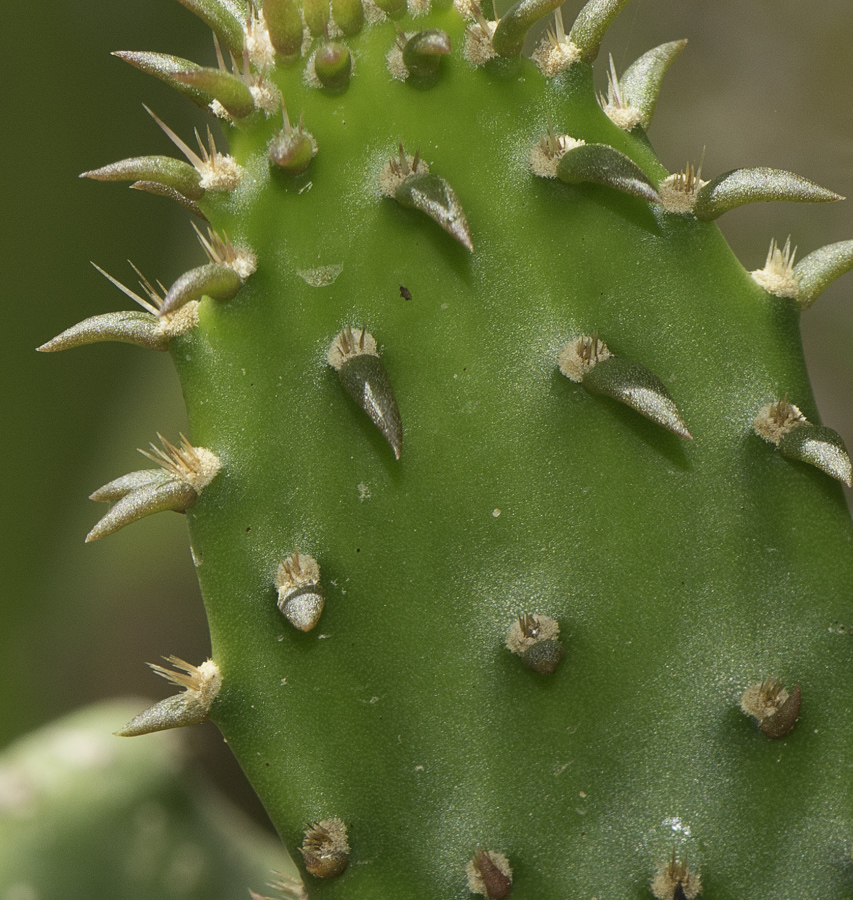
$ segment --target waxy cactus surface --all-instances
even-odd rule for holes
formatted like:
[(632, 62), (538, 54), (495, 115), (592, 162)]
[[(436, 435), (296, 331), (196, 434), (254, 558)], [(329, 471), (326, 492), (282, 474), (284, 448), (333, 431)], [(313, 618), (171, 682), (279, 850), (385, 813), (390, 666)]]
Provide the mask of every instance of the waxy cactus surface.
[[(713, 220), (745, 203), (768, 200), (819, 202), (843, 199), (799, 175), (756, 166), (722, 174), (664, 170), (645, 137), (664, 74), (685, 47), (674, 39), (612, 76), (607, 96), (596, 97), (591, 72), (604, 32), (628, 0), (597, 0), (560, 12), (551, 0), (524, 0), (501, 16), (463, 0), (458, 7), (351, 0), (265, 0), (262, 10), (234, 0), (183, 0), (217, 35), (218, 68), (136, 48), (117, 54), (218, 115), (226, 137), (195, 139), (169, 122), (181, 159), (136, 156), (86, 173), (175, 198), (194, 214), (203, 248), (196, 266), (167, 287), (142, 279), (141, 312), (88, 319), (41, 349), (114, 339), (172, 353), (188, 405), (190, 436), (150, 455), (165, 466), (115, 478), (92, 496), (112, 506), (88, 537), (92, 541), (156, 510), (184, 511), (210, 625), (213, 660), (168, 674), (184, 691), (134, 719), (126, 735), (213, 719), (237, 756), (299, 867), (278, 882), (279, 896), (378, 900), (623, 898), (845, 898), (853, 892), (853, 813), (849, 772), (853, 745), (853, 647), (849, 634), (853, 533), (838, 481), (850, 482), (850, 462), (839, 435), (819, 422), (800, 347), (799, 317), (828, 282), (853, 266), (853, 242), (838, 243), (795, 262), (774, 244), (761, 275), (750, 274), (732, 253)], [(549, 29), (535, 39), (527, 33), (540, 19)]]

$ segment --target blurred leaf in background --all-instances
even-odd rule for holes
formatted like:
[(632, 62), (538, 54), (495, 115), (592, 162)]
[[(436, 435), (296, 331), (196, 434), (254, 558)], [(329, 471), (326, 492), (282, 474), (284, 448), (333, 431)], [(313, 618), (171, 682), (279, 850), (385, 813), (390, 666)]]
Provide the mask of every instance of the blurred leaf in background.
[[(83, 538), (102, 511), (85, 498), (94, 488), (144, 464), (134, 448), (147, 446), (158, 430), (174, 441), (186, 423), (180, 392), (168, 355), (109, 343), (46, 357), (33, 348), (82, 318), (128, 307), (128, 301), (89, 265), (90, 259), (134, 288), (129, 256), (149, 278), (169, 283), (185, 269), (202, 261), (186, 213), (161, 198), (77, 178), (78, 173), (125, 157), (175, 151), (141, 106), (144, 101), (187, 141), (205, 116), (179, 95), (109, 55), (113, 50), (157, 50), (212, 64), (215, 58), (210, 34), (190, 13), (172, 0), (90, 0), (82, 4), (12, 4), (7, 11), (7, 51), (4, 56), (3, 225), (3, 443), (6, 486), (3, 508), (2, 677), (0, 681), (0, 744), (93, 699), (135, 694), (164, 695), (163, 687), (143, 664), (170, 653), (200, 663), (210, 650), (182, 516), (151, 517), (104, 542), (84, 546)], [(853, 197), (853, 73), (848, 56), (853, 33), (853, 4), (827, 0), (728, 0), (635, 0), (621, 13), (602, 50), (613, 54), (617, 72), (657, 43), (687, 37), (690, 43), (667, 77), (650, 136), (663, 163), (673, 171), (704, 156), (704, 173), (712, 176), (739, 166), (766, 165), (795, 171), (845, 195)], [(853, 446), (852, 277), (836, 282), (803, 318), (806, 350), (823, 418)], [(757, 205), (726, 216), (723, 228), (736, 254), (749, 270), (762, 267), (770, 240), (791, 237), (803, 255), (825, 244), (853, 237), (853, 202), (817, 207), (789, 204)], [(211, 725), (192, 735), (199, 756), (216, 761), (226, 785), (241, 778)], [(606, 89), (605, 65), (595, 72), (599, 89)], [(262, 818), (250, 795), (243, 802)]]

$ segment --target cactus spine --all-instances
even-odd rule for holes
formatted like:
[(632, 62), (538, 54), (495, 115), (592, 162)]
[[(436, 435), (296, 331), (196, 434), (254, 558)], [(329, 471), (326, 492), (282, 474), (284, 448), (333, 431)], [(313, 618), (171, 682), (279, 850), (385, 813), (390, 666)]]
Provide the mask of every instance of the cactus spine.
[[(835, 201), (840, 196), (792, 173), (753, 167), (703, 180), (701, 172), (667, 173), (644, 138), (663, 75), (684, 45), (676, 41), (640, 58), (598, 103), (590, 69), (607, 26), (628, 0), (589, 0), (568, 30), (552, 0), (523, 0), (498, 20), (473, 3), (442, 6), (270, 0), (260, 10), (236, 0), (182, 0), (214, 30), (221, 59), (217, 69), (154, 53), (122, 52), (124, 58), (210, 108), (222, 121), (230, 151), (183, 149), (187, 165), (139, 156), (86, 174), (156, 185), (210, 222), (205, 263), (187, 272), (131, 320), (88, 320), (41, 348), (49, 351), (99, 340), (122, 340), (172, 352), (188, 404), (193, 451), (210, 454), (204, 475), (148, 470), (112, 482), (94, 496), (116, 504), (92, 533), (97, 537), (159, 508), (185, 512), (211, 629), (212, 655), (222, 685), (204, 710), (221, 728), (291, 851), (302, 848), (305, 881), (285, 895), (340, 898), (583, 897), (840, 897), (853, 876), (849, 768), (851, 645), (833, 624), (849, 618), (853, 531), (835, 479), (849, 481), (849, 460), (836, 434), (819, 423), (800, 348), (799, 315), (829, 281), (853, 266), (850, 241), (808, 255), (798, 267), (772, 247), (767, 267), (783, 270), (780, 281), (752, 277), (734, 257), (713, 220), (756, 200)], [(770, 446), (755, 419), (786, 397), (796, 427)], [(314, 597), (296, 627), (282, 614), (293, 589)], [(530, 26), (555, 15), (531, 60), (520, 54)], [(747, 692), (769, 697), (755, 724), (740, 708)], [(187, 688), (176, 714), (197, 721), (199, 706)], [(506, 647), (514, 623), (524, 646)]]

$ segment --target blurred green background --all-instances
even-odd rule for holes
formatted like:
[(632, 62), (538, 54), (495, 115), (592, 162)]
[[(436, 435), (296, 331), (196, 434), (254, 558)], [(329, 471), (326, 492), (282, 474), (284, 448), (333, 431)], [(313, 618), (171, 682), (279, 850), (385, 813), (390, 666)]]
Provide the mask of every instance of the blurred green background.
[[(37, 355), (33, 348), (85, 316), (128, 307), (128, 302), (89, 265), (90, 259), (134, 287), (128, 256), (150, 277), (168, 283), (202, 258), (186, 214), (161, 198), (76, 178), (78, 173), (128, 156), (173, 152), (167, 140), (141, 107), (145, 101), (187, 141), (194, 125), (206, 124), (205, 116), (168, 88), (109, 55), (112, 50), (158, 50), (212, 64), (214, 47), (204, 27), (174, 0), (91, 0), (64, 4), (7, 4), (7, 51), (4, 55), (3, 226), (3, 440), (7, 486), (2, 518), (2, 670), (0, 680), (0, 744), (90, 700), (132, 694), (162, 697), (167, 689), (143, 664), (170, 653), (198, 663), (209, 651), (205, 620), (181, 516), (151, 517), (103, 542), (85, 546), (82, 539), (103, 510), (86, 499), (92, 489), (145, 463), (134, 448), (147, 446), (158, 430), (174, 441), (186, 424), (180, 393), (168, 356), (121, 345), (102, 345), (50, 356)], [(633, 0), (609, 33), (596, 71), (599, 87), (606, 88), (606, 54), (612, 51), (618, 72), (656, 43), (687, 37), (689, 45), (668, 76), (649, 137), (671, 171), (705, 154), (704, 171), (709, 177), (738, 166), (767, 165), (793, 170), (853, 198), (853, 3), (840, 0)], [(822, 416), (853, 447), (853, 354), (853, 275), (847, 275), (803, 316), (804, 342)], [(747, 269), (762, 267), (770, 239), (791, 236), (803, 255), (824, 244), (853, 237), (853, 201), (826, 206), (760, 205), (736, 211), (723, 218), (721, 226)], [(263, 818), (214, 727), (193, 729), (192, 742), (200, 759), (246, 808)], [(565, 15), (574, 16), (581, 0), (569, 0)], [(749, 357), (747, 344), (730, 351)]]

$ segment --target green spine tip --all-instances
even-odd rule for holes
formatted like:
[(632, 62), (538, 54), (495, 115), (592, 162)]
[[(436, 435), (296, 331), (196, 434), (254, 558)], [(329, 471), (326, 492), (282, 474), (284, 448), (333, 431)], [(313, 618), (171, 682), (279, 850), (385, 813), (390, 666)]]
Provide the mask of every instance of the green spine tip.
[(417, 79), (427, 79), (432, 78), (438, 73), (441, 57), (451, 52), (451, 41), (449, 36), (446, 32), (439, 29), (430, 29), (416, 33), (407, 39), (402, 49), (402, 56), (403, 62), (410, 75)]
[(115, 341), (132, 344), (148, 349), (163, 351), (168, 350), (169, 340), (168, 335), (160, 328), (156, 318), (149, 313), (140, 311), (121, 311), (91, 317), (67, 329), (51, 340), (36, 349), (40, 352), (54, 352), (100, 342)]
[(154, 52), (116, 51), (111, 54), (125, 61), (147, 74), (153, 75), (178, 91), (200, 107), (207, 108), (214, 98), (201, 90), (184, 83), (177, 79), (177, 74), (194, 71), (201, 70), (202, 66), (191, 61), (176, 56)]
[(499, 20), (496, 28), (492, 37), (492, 44), (495, 52), (501, 57), (510, 58), (518, 56), (522, 51), (526, 35), (534, 24), (542, 18), (555, 11), (561, 4), (563, 0), (518, 0)]
[(203, 67), (192, 71), (176, 73), (174, 77), (180, 82), (209, 94), (229, 116), (238, 119), (244, 118), (254, 111), (255, 105), (251, 90), (240, 77), (218, 68)]
[(803, 309), (812, 305), (820, 294), (836, 279), (853, 268), (853, 241), (848, 240), (823, 247), (806, 256), (793, 267), (793, 274), (798, 288), (797, 299)]
[(562, 154), (557, 167), (557, 178), (568, 184), (592, 183), (608, 186), (648, 202), (659, 203), (660, 197), (651, 182), (639, 166), (626, 156), (608, 145), (602, 144), (578, 144)]
[(237, 56), (242, 54), (244, 38), (244, 33), (242, 24), (248, 18), (248, 6), (239, 0), (178, 0), (182, 5), (192, 12), (208, 25), (222, 44), (228, 51)]
[(348, 48), (342, 43), (338, 41), (330, 41), (320, 46), (313, 57), (313, 64), (314, 72), (322, 87), (334, 92), (342, 92), (348, 87), (352, 71), (352, 56)]
[(280, 563), (275, 578), (275, 584), (278, 595), (277, 605), (284, 616), (298, 630), (305, 632), (312, 630), (318, 622), (325, 603), (325, 594), (320, 579), (320, 569), (316, 560), (310, 555), (302, 553), (297, 549)]
[(363, 29), (365, 20), (364, 11), (361, 0), (331, 0), (331, 17), (346, 37), (358, 34)]
[(787, 735), (794, 727), (799, 716), (801, 704), (801, 690), (798, 683), (789, 694), (780, 680), (767, 679), (761, 682), (749, 686), (741, 697), (740, 705), (743, 712), (755, 718), (761, 731), (770, 738), (778, 739)]
[(702, 886), (699, 873), (690, 869), (686, 861), (682, 862), (677, 861), (674, 849), (672, 856), (668, 863), (661, 865), (650, 884), (652, 895), (659, 900), (695, 900), (702, 892)]
[(204, 196), (205, 191), (201, 184), (201, 175), (193, 166), (184, 161), (165, 156), (156, 155), (125, 159), (103, 167), (81, 173), (80, 177), (103, 181), (138, 181), (153, 182), (168, 187), (193, 200), (197, 200)]
[(331, 818), (322, 820), (311, 825), (305, 830), (302, 845), (300, 849), (308, 872), (318, 878), (335, 878), (343, 874), (349, 865), (350, 850), (346, 826), (340, 818)]
[(590, 63), (594, 61), (598, 54), (603, 38), (616, 16), (630, 0), (590, 0), (581, 10), (576, 18), (569, 35), (569, 40), (580, 52), (580, 58), (585, 62)]
[(303, 38), (303, 24), (299, 9), (293, 0), (264, 0), (263, 11), (268, 31), (270, 41), (275, 51), (287, 59), (300, 56)]
[(479, 850), (466, 866), (466, 872), (469, 890), (473, 893), (478, 894), (491, 900), (504, 900), (510, 896), (512, 888), (512, 871), (507, 857), (502, 853), (495, 851)]
[(330, 17), (330, 4), (329, 0), (303, 0), (302, 8), (305, 22), (312, 37), (316, 38), (324, 36), (326, 34)]
[(173, 671), (154, 664), (148, 664), (155, 672), (177, 686), (185, 688), (183, 692), (165, 699), (137, 716), (115, 735), (130, 737), (201, 723), (207, 718), (211, 707), (219, 692), (222, 680), (220, 671), (216, 663), (209, 659), (197, 667), (173, 656), (165, 659), (179, 671)]
[(268, 151), (270, 159), (278, 168), (290, 175), (297, 175), (302, 173), (306, 170), (317, 151), (317, 145), (312, 136), (304, 130), (301, 116), (297, 128), (292, 127), (286, 109), (282, 103), (283, 125), (282, 129), (273, 136), (268, 145)]
[(192, 214), (206, 223), (210, 222), (197, 203), (179, 192), (167, 186), (155, 182), (145, 181), (137, 181), (130, 184), (130, 189), (141, 191), (158, 196), (161, 196), (176, 202)]
[(845, 199), (841, 195), (828, 190), (801, 176), (786, 171), (764, 167), (731, 170), (705, 183), (696, 193), (693, 215), (702, 221), (711, 221), (730, 210), (749, 203), (772, 201), (813, 202), (828, 202)]
[(559, 352), (557, 361), (560, 371), (571, 380), (580, 383), (592, 393), (610, 397), (626, 405), (680, 437), (686, 439), (693, 439), (672, 397), (662, 382), (647, 367), (613, 355), (597, 335), (589, 336), (583, 335), (572, 340)]
[(559, 625), (556, 619), (545, 615), (524, 613), (512, 624), (506, 636), (505, 645), (514, 654), (518, 655), (526, 667), (541, 674), (553, 674), (565, 656), (565, 651), (559, 639)]
[(788, 458), (807, 463), (819, 469), (849, 487), (853, 485), (853, 466), (841, 436), (832, 429), (810, 423), (798, 408), (787, 400), (787, 396), (761, 408), (753, 423), (753, 429), (758, 436), (777, 447), (780, 453)]
[(95, 492), (91, 498), (100, 499), (116, 496), (127, 486), (128, 490), (122, 493), (108, 512), (87, 535), (86, 542), (92, 542), (115, 532), (135, 521), (161, 511), (183, 512), (192, 507), (203, 490), (217, 475), (221, 467), (219, 459), (208, 449), (191, 445), (183, 436), (180, 448), (159, 436), (163, 446), (163, 451), (151, 444), (151, 451), (141, 451), (145, 456), (161, 465), (167, 477), (152, 475), (147, 481), (139, 471), (125, 477), (125, 481), (117, 479)]
[(375, 338), (364, 329), (346, 326), (333, 341), (327, 353), (327, 361), (338, 373), (341, 383), (347, 392), (366, 413), (377, 427), (393, 451), (396, 459), (400, 459), (402, 448), (402, 425), (399, 411), (389, 376), (379, 356)]
[(622, 101), (626, 107), (637, 110), (639, 115), (639, 125), (646, 130), (651, 123), (665, 74), (687, 44), (687, 39), (663, 44), (647, 52), (630, 65), (617, 82)]

